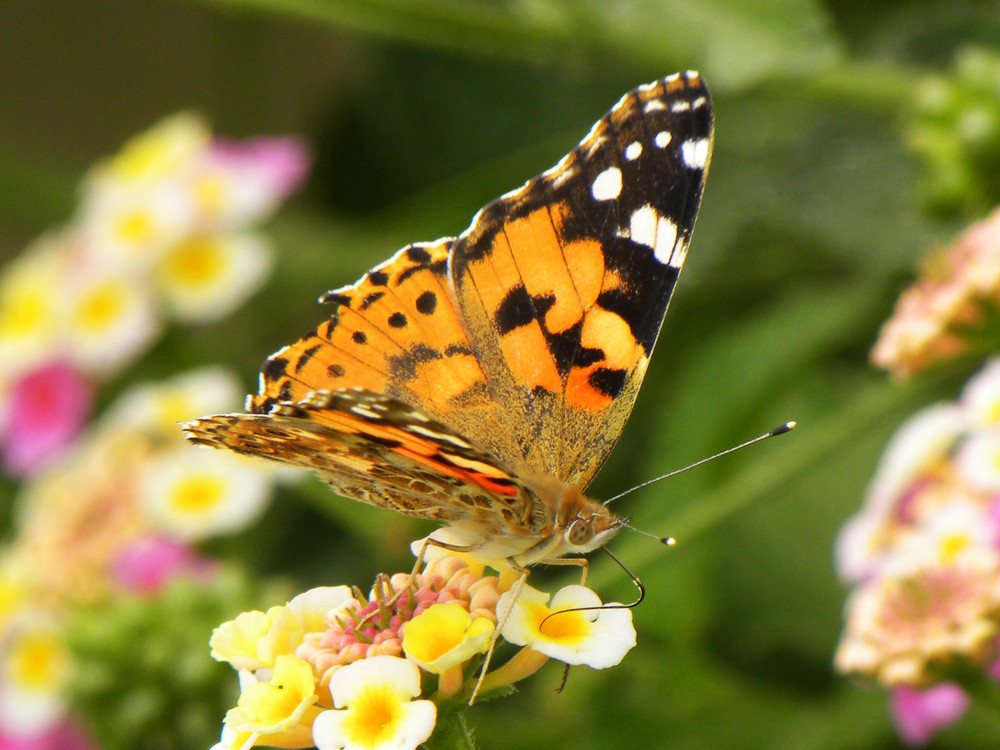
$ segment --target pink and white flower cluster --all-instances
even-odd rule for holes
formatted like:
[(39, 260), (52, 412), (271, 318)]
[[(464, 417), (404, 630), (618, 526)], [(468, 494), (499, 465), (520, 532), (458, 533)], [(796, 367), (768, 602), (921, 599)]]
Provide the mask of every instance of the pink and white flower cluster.
[(303, 180), (309, 161), (304, 147), (292, 138), (268, 138), (236, 143), (214, 138), (203, 119), (185, 112), (169, 118), (126, 143), (119, 153), (95, 166), (81, 183), (79, 209), (66, 226), (42, 236), (0, 273), (0, 447), (6, 472), (16, 475), (28, 474), (49, 461), (80, 429), (90, 412), (94, 386), (116, 374), (152, 345), (168, 320), (183, 324), (210, 322), (231, 313), (266, 280), (272, 264), (271, 243), (251, 227), (268, 217), (284, 197)]
[(1000, 631), (1000, 359), (994, 359), (969, 381), (958, 400), (931, 406), (914, 415), (899, 429), (884, 454), (861, 510), (842, 528), (837, 547), (838, 569), (843, 579), (854, 586), (846, 607), (846, 626), (834, 660), (839, 671), (871, 677), (893, 690), (893, 712), (904, 738), (915, 743), (927, 741), (933, 733), (962, 714), (969, 700), (952, 678), (965, 668), (990, 673), (997, 660)]
[(596, 594), (582, 586), (568, 586), (552, 597), (525, 584), (517, 594), (512, 571), (486, 577), (483, 567), (464, 556), (442, 555), (428, 563), (421, 573), (380, 576), (369, 594), (344, 586), (313, 589), (265, 612), (247, 612), (218, 627), (211, 638), (212, 655), (239, 670), (241, 694), (237, 705), (226, 714), (221, 740), (213, 750), (245, 750), (259, 746), (329, 750), (387, 748), (413, 750), (432, 736), (444, 705), (454, 705), (474, 695), (484, 655), (493, 643), (497, 626), (504, 641), (522, 647), (505, 665), (487, 673), (479, 686), (484, 694), (506, 687), (538, 670), (551, 657), (570, 664), (604, 668), (618, 664), (636, 642), (630, 609), (604, 608)]
[(17, 741), (40, 750), (63, 746), (70, 721), (68, 692), (74, 661), (65, 636), (74, 613), (99, 606), (124, 593), (156, 594), (178, 575), (208, 583), (216, 573), (216, 563), (201, 556), (192, 544), (209, 537), (236, 532), (255, 521), (266, 507), (279, 471), (235, 454), (190, 448), (175, 423), (202, 413), (232, 410), (238, 406), (243, 389), (235, 375), (212, 367), (185, 373), (163, 383), (139, 385), (128, 390), (78, 439), (71, 450), (24, 482), (16, 498), (15, 536), (0, 548), (0, 743)]

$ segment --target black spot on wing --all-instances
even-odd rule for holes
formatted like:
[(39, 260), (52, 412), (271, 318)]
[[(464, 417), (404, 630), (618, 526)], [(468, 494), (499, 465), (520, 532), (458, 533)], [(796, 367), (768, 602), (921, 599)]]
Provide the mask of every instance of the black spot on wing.
[(501, 336), (535, 321), (535, 309), (530, 295), (523, 285), (519, 284), (509, 290), (495, 312), (494, 317), (494, 322), (498, 331)]
[(407, 327), (408, 321), (404, 313), (398, 311), (391, 314), (388, 319), (389, 326), (396, 328), (402, 328)]
[(419, 312), (425, 315), (431, 315), (435, 311), (437, 304), (437, 295), (432, 291), (428, 290), (419, 295), (416, 301), (416, 307)]
[(627, 374), (625, 370), (608, 368), (599, 368), (592, 372), (588, 378), (588, 383), (594, 388), (612, 398), (616, 398), (624, 386), (627, 378)]
[(351, 299), (350, 295), (337, 291), (331, 291), (324, 294), (319, 298), (319, 302), (323, 304), (333, 304), (339, 306), (348, 306)]
[(322, 347), (321, 343), (316, 345), (305, 350), (299, 355), (294, 366), (295, 372), (300, 372), (303, 367), (310, 361), (317, 351), (319, 351)]
[(355, 343), (359, 344), (363, 344), (367, 343), (367, 334), (362, 331), (355, 331), (352, 335), (352, 339)]
[(388, 283), (389, 277), (384, 271), (378, 270), (374, 270), (369, 272), (367, 276), (370, 283), (375, 286), (386, 286)]
[(262, 369), (262, 373), (265, 379), (269, 381), (276, 381), (286, 373), (289, 362), (287, 358), (281, 356), (273, 355), (265, 361)]
[(330, 365), (327, 369), (327, 375), (332, 378), (338, 378), (343, 377), (346, 371), (342, 364), (334, 364)]
[(364, 297), (360, 306), (360, 310), (365, 310), (383, 297), (386, 292), (380, 291), (376, 291), (368, 294)]

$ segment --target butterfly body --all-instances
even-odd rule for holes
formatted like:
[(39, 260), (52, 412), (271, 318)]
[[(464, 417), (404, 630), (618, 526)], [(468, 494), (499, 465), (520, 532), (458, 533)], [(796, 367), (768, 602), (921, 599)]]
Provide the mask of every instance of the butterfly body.
[(619, 437), (638, 391), (689, 244), (711, 153), (713, 126), (709, 96), (697, 73), (676, 74), (630, 92), (553, 168), (483, 208), (461, 236), (407, 246), (352, 285), (325, 294), (320, 300), (333, 306), (331, 317), (297, 342), (272, 355), (262, 368), (260, 393), (248, 399), (248, 413), (205, 417), (184, 426), (191, 441), (312, 468), (341, 495), (447, 526), (433, 538), (487, 561), (506, 560), (519, 567), (601, 547), (624, 522), (582, 493)]

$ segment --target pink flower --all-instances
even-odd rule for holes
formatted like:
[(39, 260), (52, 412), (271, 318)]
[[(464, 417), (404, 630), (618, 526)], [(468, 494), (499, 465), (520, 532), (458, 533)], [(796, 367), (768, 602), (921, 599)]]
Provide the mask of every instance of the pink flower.
[(891, 694), (890, 710), (900, 736), (905, 743), (913, 746), (926, 744), (940, 730), (958, 720), (966, 710), (969, 704), (969, 697), (957, 684), (944, 682), (922, 690), (904, 685), (894, 688)]
[(89, 735), (79, 726), (72, 722), (65, 722), (37, 735), (27, 736), (19, 736), (9, 735), (0, 730), (0, 750), (98, 750), (97, 746)]
[(218, 138), (213, 141), (208, 153), (208, 173), (223, 173), (235, 187), (233, 210), (240, 221), (255, 221), (265, 218), (278, 203), (301, 184), (307, 174), (311, 161), (309, 151), (302, 142), (293, 137), (255, 138), (239, 142)]
[(9, 397), (4, 434), (0, 438), (5, 470), (16, 477), (33, 473), (55, 458), (77, 435), (91, 412), (93, 404), (93, 388), (75, 369), (61, 362), (54, 362), (33, 371), (14, 384)]
[(116, 579), (128, 589), (139, 593), (154, 594), (172, 579), (185, 575), (201, 578), (209, 577), (215, 568), (211, 562), (201, 557), (190, 547), (181, 543), (163, 538), (150, 536), (137, 539), (124, 549), (113, 564), (113, 572)]

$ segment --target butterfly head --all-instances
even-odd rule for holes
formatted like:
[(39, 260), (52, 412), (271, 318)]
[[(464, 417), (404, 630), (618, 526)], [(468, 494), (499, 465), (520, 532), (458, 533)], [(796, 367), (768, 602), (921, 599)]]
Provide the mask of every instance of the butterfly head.
[(566, 515), (562, 541), (566, 554), (581, 554), (589, 552), (602, 546), (622, 528), (626, 520), (615, 515), (603, 506), (590, 500), (578, 492), (574, 502), (569, 503), (567, 509), (573, 511)]

